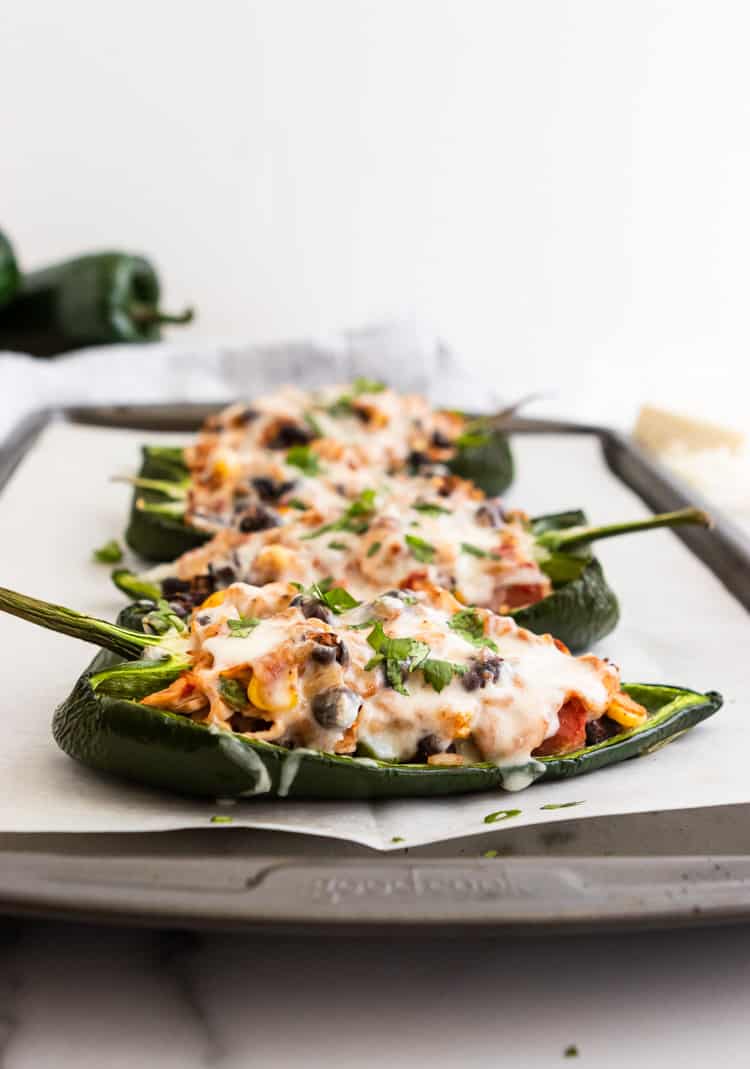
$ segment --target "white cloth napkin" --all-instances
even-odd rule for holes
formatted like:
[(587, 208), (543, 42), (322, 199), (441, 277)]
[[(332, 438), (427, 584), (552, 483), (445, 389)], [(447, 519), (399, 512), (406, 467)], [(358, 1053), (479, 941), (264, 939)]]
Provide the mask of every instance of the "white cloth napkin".
[(223, 401), (252, 395), (286, 383), (310, 385), (349, 380), (361, 375), (381, 379), (402, 390), (419, 391), (454, 407), (471, 407), (482, 411), (500, 403), (498, 394), (474, 380), (455, 355), (433, 335), (410, 325), (398, 323), (369, 326), (307, 341), (240, 347), (181, 342), (105, 346), (78, 351), (50, 360), (11, 353), (0, 353), (0, 436), (4, 436), (19, 419), (33, 410), (61, 405), (172, 401)]

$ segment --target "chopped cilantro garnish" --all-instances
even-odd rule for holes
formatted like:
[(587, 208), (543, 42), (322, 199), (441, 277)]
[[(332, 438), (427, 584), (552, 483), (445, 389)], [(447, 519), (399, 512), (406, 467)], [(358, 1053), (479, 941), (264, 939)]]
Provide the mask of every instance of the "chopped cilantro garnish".
[(311, 411), (309, 410), (302, 415), (305, 421), (313, 432), (316, 437), (323, 437), (323, 431), (320, 425)]
[(335, 613), (340, 614), (361, 604), (345, 588), (338, 586), (334, 588), (332, 577), (327, 577), (306, 589), (297, 583), (292, 584), (304, 594), (316, 598), (322, 602)]
[(485, 445), (489, 442), (490, 434), (488, 430), (482, 429), (473, 429), (464, 432), (455, 439), (454, 446), (458, 449), (463, 449), (478, 448)]
[(96, 562), (103, 563), (119, 563), (123, 558), (123, 552), (118, 540), (112, 539), (93, 552), (93, 558)]
[(288, 500), (287, 505), (292, 508), (302, 511), (306, 511), (310, 506), (300, 499), (295, 497)]
[(318, 457), (308, 445), (295, 445), (290, 448), (286, 455), (286, 460), (287, 464), (297, 467), (305, 474), (313, 476), (321, 473), (321, 470)]
[(454, 614), (449, 621), (449, 627), (467, 641), (478, 647), (487, 647), (497, 652), (497, 647), (494, 641), (485, 634), (483, 621), (475, 609), (469, 608)]
[(332, 541), (328, 543), (328, 548), (338, 551), (345, 551), (349, 548), (345, 543), (338, 541)]
[(405, 841), (404, 837), (398, 836), (393, 836), (390, 841), (394, 844), (401, 843)]
[(484, 817), (484, 823), (489, 824), (506, 820), (514, 817), (520, 815), (521, 811), (520, 809), (508, 809), (493, 812)]
[(365, 670), (371, 670), (381, 664), (383, 665), (387, 682), (398, 692), (404, 695), (409, 695), (403, 681), (408, 673), (419, 667), (429, 656), (430, 648), (427, 644), (411, 638), (391, 638), (385, 634), (382, 625), (378, 620), (368, 638), (368, 642), (375, 651), (375, 655), (365, 666)]
[(567, 1058), (578, 1057), (579, 1053), (578, 1047), (574, 1044), (572, 1044), (565, 1048), (564, 1053), (564, 1057)]
[(238, 619), (229, 619), (227, 622), (230, 633), (229, 637), (240, 638), (246, 638), (252, 630), (260, 624), (260, 619), (253, 617), (241, 617)]
[(376, 622), (375, 618), (370, 618), (358, 624), (351, 624), (347, 625), (352, 629), (355, 630), (362, 630), (368, 627), (372, 627)]
[(337, 520), (323, 526), (303, 536), (303, 540), (311, 540), (324, 534), (339, 531), (347, 531), (357, 534), (362, 534), (366, 532), (375, 509), (375, 491), (371, 489), (366, 489), (357, 496)]
[(471, 543), (461, 542), (461, 550), (466, 553), (474, 556), (478, 558), (490, 558), (496, 560), (500, 559), (499, 555), (495, 553), (487, 551)]
[(465, 666), (439, 659), (427, 658), (420, 666), (426, 684), (432, 686), (435, 691), (439, 693), (450, 683), (454, 675), (463, 675), (467, 670)]
[(249, 700), (244, 686), (236, 679), (219, 676), (219, 692), (222, 698), (229, 707), (237, 711), (241, 711), (245, 709), (249, 706)]
[(377, 542), (372, 543), (368, 549), (366, 554), (367, 558), (372, 558), (382, 547), (382, 543), (379, 541), (375, 541)]
[(173, 612), (166, 600), (160, 598), (155, 609), (145, 615), (142, 619), (142, 625), (147, 632), (162, 635), (171, 630), (175, 630), (179, 633), (183, 633), (186, 629), (185, 623), (177, 614)]
[(428, 515), (433, 515), (450, 514), (451, 510), (437, 504), (428, 502), (417, 502), (412, 504), (412, 509)]
[(406, 534), (405, 540), (416, 560), (424, 563), (428, 563), (432, 562), (436, 551), (433, 545), (417, 536)]
[(339, 417), (351, 415), (353, 410), (353, 401), (358, 397), (364, 394), (381, 393), (385, 388), (385, 384), (376, 380), (363, 377), (358, 377), (352, 384), (350, 391), (342, 395), (329, 406), (327, 411), (331, 416)]

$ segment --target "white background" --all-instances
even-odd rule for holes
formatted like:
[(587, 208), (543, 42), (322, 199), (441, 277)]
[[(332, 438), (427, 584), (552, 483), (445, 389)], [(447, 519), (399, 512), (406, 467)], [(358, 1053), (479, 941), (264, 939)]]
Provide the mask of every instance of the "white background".
[(14, 235), (27, 266), (105, 244), (146, 251), (159, 261), (171, 305), (194, 301), (200, 309), (198, 336), (246, 341), (303, 335), (399, 315), (436, 326), (454, 346), (512, 392), (548, 384), (600, 419), (626, 399), (660, 401), (750, 426), (745, 403), (750, 318), (747, 313), (750, 188), (750, 8), (740, 0), (609, 0), (314, 0), (130, 0), (125, 6), (84, 0), (26, 0), (0, 8), (0, 224)]

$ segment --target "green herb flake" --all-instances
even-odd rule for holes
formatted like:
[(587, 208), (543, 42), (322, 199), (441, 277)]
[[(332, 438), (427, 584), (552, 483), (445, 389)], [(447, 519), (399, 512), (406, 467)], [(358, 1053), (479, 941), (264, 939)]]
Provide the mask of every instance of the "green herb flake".
[(244, 686), (236, 679), (220, 676), (219, 679), (219, 693), (226, 704), (232, 709), (236, 711), (242, 711), (248, 707), (250, 703)]
[(187, 629), (183, 620), (175, 613), (171, 609), (167, 601), (163, 599), (159, 599), (154, 610), (144, 615), (141, 622), (145, 631), (152, 634), (163, 635), (172, 630), (182, 633)]
[(306, 445), (297, 445), (290, 448), (286, 455), (286, 463), (290, 465), (298, 468), (305, 474), (312, 476), (321, 474), (321, 469), (317, 455)]
[(473, 429), (464, 432), (455, 439), (454, 443), (455, 449), (464, 450), (479, 448), (486, 446), (490, 440), (490, 432), (485, 429)]
[(470, 555), (480, 558), (499, 560), (501, 559), (499, 554), (487, 551), (471, 543), (462, 542), (460, 545), (462, 551)]
[(382, 544), (380, 541), (376, 541), (369, 547), (366, 554), (367, 558), (372, 558), (382, 548)]
[(386, 635), (381, 624), (378, 620), (366, 640), (376, 653), (365, 666), (365, 670), (369, 671), (382, 664), (384, 669), (387, 682), (399, 693), (405, 696), (409, 693), (404, 684), (405, 677), (411, 672), (420, 667), (429, 656), (430, 648), (427, 644), (408, 637), (393, 639)]
[(407, 534), (404, 539), (416, 560), (423, 563), (432, 563), (436, 551), (433, 545), (418, 536)]
[(406, 842), (404, 838), (400, 836), (393, 836), (390, 841), (394, 844)]
[(507, 820), (515, 817), (521, 814), (521, 809), (508, 809), (493, 812), (485, 816), (483, 822), (486, 824), (491, 824)]
[(328, 548), (338, 551), (346, 551), (349, 547), (345, 543), (338, 541), (332, 541), (328, 543)]
[(579, 1049), (575, 1044), (571, 1044), (565, 1048), (564, 1053), (564, 1058), (571, 1058), (579, 1056)]
[(362, 630), (366, 628), (371, 627), (377, 622), (374, 618), (370, 618), (358, 624), (349, 624), (350, 629), (355, 630)]
[(498, 857), (498, 850), (494, 849), (488, 849), (482, 853), (481, 857), (488, 859), (493, 859)]
[(334, 613), (339, 614), (359, 606), (360, 602), (355, 599), (344, 587), (333, 587), (322, 593), (322, 600)]
[(233, 822), (233, 817), (228, 815), (213, 815), (210, 819), (210, 823), (215, 824), (229, 824)]
[(244, 638), (248, 636), (252, 630), (260, 624), (260, 619), (253, 617), (242, 617), (236, 620), (231, 618), (227, 622), (231, 638)]
[(430, 686), (439, 694), (450, 683), (455, 675), (463, 675), (467, 670), (465, 666), (439, 659), (427, 658), (420, 666), (426, 684)]
[(571, 802), (557, 803), (549, 803), (541, 806), (540, 809), (546, 811), (563, 809), (580, 805), (585, 803), (582, 801), (569, 801)]
[(324, 436), (324, 433), (320, 425), (311, 410), (307, 410), (303, 415), (305, 421), (312, 431), (315, 436), (319, 438)]
[(346, 531), (357, 534), (362, 534), (366, 533), (375, 510), (375, 489), (366, 489), (357, 496), (337, 520), (323, 526), (301, 537), (303, 541), (314, 539), (326, 533), (331, 533), (337, 531)]
[(484, 622), (475, 609), (469, 608), (460, 611), (454, 615), (449, 622), (449, 627), (467, 641), (478, 647), (487, 647), (497, 652), (497, 644), (484, 633)]
[(93, 552), (93, 559), (99, 563), (111, 564), (121, 562), (123, 558), (123, 551), (118, 541), (113, 538)]
[(342, 395), (329, 405), (327, 412), (334, 417), (344, 417), (352, 415), (354, 408), (353, 402), (363, 394), (376, 394), (385, 391), (385, 384), (379, 381), (364, 377), (358, 377), (353, 382), (349, 392)]
[(293, 508), (300, 511), (307, 511), (310, 506), (306, 503), (300, 499), (295, 497), (290, 499), (286, 503), (288, 507)]
[(451, 514), (451, 510), (435, 503), (425, 502), (417, 502), (412, 504), (412, 509), (424, 514), (434, 516), (445, 514)]

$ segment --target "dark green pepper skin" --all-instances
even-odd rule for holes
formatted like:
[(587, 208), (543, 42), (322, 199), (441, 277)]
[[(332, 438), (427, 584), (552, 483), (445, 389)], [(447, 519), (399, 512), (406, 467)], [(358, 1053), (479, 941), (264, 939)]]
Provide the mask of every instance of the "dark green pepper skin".
[(151, 263), (142, 257), (114, 251), (105, 251), (76, 258), (24, 275), (16, 296), (0, 311), (0, 349), (9, 349), (46, 357), (82, 347), (120, 342), (146, 342), (160, 339), (162, 324), (189, 322), (193, 313), (187, 312), (177, 316), (164, 316), (158, 309), (160, 286), (158, 277)]
[[(16, 258), (11, 244), (5, 235), (0, 231), (0, 306), (6, 305), (16, 293), (19, 287), (20, 275)], [(0, 343), (0, 348), (4, 347)]]
[[(213, 732), (187, 718), (138, 704), (138, 699), (168, 684), (181, 669), (155, 668), (154, 662), (128, 662), (110, 652), (101, 652), (54, 715), (53, 728), (55, 741), (68, 755), (90, 767), (180, 794), (213, 798), (257, 795), (261, 798), (278, 797), (286, 762), (293, 761), (283, 797), (334, 800), (434, 797), (497, 789), (503, 785), (504, 772), (491, 764), (456, 767), (360, 762), (352, 758), (320, 753), (299, 753), (223, 732)], [(723, 701), (717, 693), (700, 694), (665, 686), (633, 685), (623, 688), (653, 713), (644, 727), (623, 732), (605, 742), (559, 758), (543, 758), (543, 780), (566, 778), (592, 771), (644, 753), (710, 716), (719, 709)], [(96, 688), (92, 688), (92, 677), (107, 670)]]
[(447, 466), (452, 473), (473, 482), (490, 497), (500, 496), (510, 486), (514, 477), (514, 461), (508, 437), (501, 430), (494, 429), (486, 432), (475, 445), (468, 444), (458, 449), (455, 456), (447, 462)]
[[(584, 651), (613, 631), (618, 624), (620, 612), (617, 596), (608, 584), (601, 565), (588, 548), (567, 555), (582, 560), (582, 569), (579, 577), (555, 586), (552, 593), (537, 603), (509, 613), (519, 625), (537, 634), (551, 633), (575, 653)], [(548, 530), (557, 530), (584, 525), (586, 521), (586, 514), (578, 509), (566, 512), (537, 517), (530, 522), (535, 535)]]

